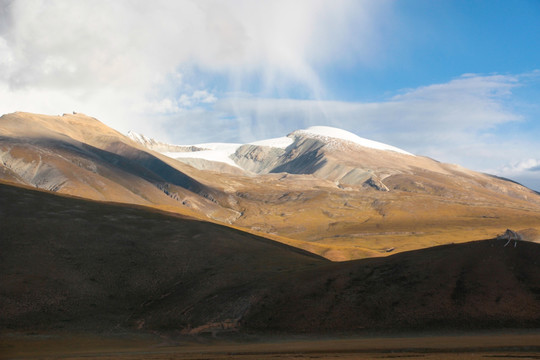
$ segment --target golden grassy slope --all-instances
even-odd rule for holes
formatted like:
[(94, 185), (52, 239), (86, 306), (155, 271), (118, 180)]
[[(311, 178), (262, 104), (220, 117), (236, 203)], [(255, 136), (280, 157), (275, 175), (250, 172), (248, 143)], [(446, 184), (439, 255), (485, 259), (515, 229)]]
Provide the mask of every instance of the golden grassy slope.
[[(229, 192), (236, 200), (235, 209), (243, 214), (233, 225), (246, 229), (285, 237), (296, 241), (295, 245), (334, 260), (345, 260), (375, 256), (383, 256), (394, 253), (437, 245), (493, 237), (509, 228), (517, 230), (528, 229), (529, 239), (534, 241), (540, 228), (540, 206), (537, 201), (539, 196), (524, 188), (517, 190), (527, 194), (531, 200), (492, 191), (488, 186), (507, 186), (502, 180), (485, 178), (481, 181), (493, 181), (479, 184), (469, 183), (469, 190), (463, 191), (449, 177), (439, 194), (428, 191), (394, 189), (389, 192), (383, 192), (360, 186), (349, 186), (344, 190), (331, 182), (300, 175), (269, 175), (252, 178), (242, 178), (222, 175), (219, 180), (223, 190)], [(403, 186), (404, 181), (396, 181), (396, 187)], [(509, 183), (512, 188), (518, 185)], [(391, 179), (386, 182), (392, 185)]]
[(492, 237), (506, 229), (525, 230), (529, 240), (536, 240), (540, 231), (540, 195), (514, 183), (468, 170), (455, 165), (443, 164), (430, 159), (345, 146), (345, 151), (317, 150), (328, 159), (329, 169), (322, 167), (321, 172), (336, 170), (342, 173), (355, 168), (371, 169), (389, 188), (389, 192), (377, 191), (368, 186), (344, 184), (319, 178), (313, 175), (273, 174), (254, 176), (229, 174), (199, 170), (146, 148), (95, 119), (81, 114), (57, 116), (15, 113), (0, 117), (0, 178), (13, 182), (96, 200), (138, 204), (209, 220), (261, 235), (336, 260), (345, 260), (384, 255), (442, 244)]

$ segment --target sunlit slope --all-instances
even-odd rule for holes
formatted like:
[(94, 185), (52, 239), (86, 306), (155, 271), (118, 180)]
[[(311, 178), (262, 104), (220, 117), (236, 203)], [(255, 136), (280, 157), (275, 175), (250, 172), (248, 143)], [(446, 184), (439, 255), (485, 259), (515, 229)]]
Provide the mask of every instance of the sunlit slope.
[[(334, 260), (344, 260), (375, 256), (383, 256), (398, 252), (438, 245), (494, 237), (508, 228), (523, 231), (531, 241), (540, 240), (540, 207), (536, 201), (538, 195), (525, 188), (517, 190), (527, 195), (526, 199), (491, 189), (494, 185), (502, 188), (508, 183), (510, 188), (520, 186), (513, 183), (481, 175), (479, 180), (449, 176), (438, 176), (436, 183), (430, 175), (404, 175), (385, 181), (391, 187), (391, 191), (379, 191), (368, 186), (354, 186), (340, 187), (331, 182), (304, 175), (275, 174), (255, 177), (235, 177), (223, 175), (219, 178), (224, 191), (229, 191), (236, 201), (234, 208), (243, 214), (233, 225), (271, 234), (275, 234), (304, 242), (298, 246)], [(404, 190), (406, 184), (415, 184), (411, 188)], [(466, 183), (467, 189), (463, 188), (460, 182)]]
[(144, 148), (93, 118), (80, 114), (57, 116), (40, 115), (25, 113), (14, 113), (0, 117), (0, 178), (10, 181), (52, 191), (98, 200), (131, 203), (158, 207), (195, 216), (216, 218), (223, 220), (236, 216), (235, 212), (220, 206), (212, 201), (212, 189), (203, 185), (192, 177), (185, 174), (181, 168), (187, 166)]
[[(343, 260), (383, 255), (441, 244), (492, 237), (508, 228), (521, 231), (531, 240), (540, 240), (540, 195), (514, 182), (469, 170), (457, 165), (442, 163), (426, 157), (411, 154), (392, 146), (371, 141), (339, 129), (323, 127), (294, 131), (285, 137), (242, 145), (220, 146), (230, 153), (230, 159), (246, 172), (243, 176), (222, 170), (223, 164), (216, 161), (213, 169), (205, 159), (204, 166), (212, 176), (198, 175), (199, 179), (208, 186), (222, 190), (226, 197), (217, 199), (242, 214), (232, 224), (248, 229), (299, 241), (298, 246), (335, 260)], [(196, 158), (203, 145), (182, 148)], [(202, 167), (202, 163), (192, 162), (194, 166)]]

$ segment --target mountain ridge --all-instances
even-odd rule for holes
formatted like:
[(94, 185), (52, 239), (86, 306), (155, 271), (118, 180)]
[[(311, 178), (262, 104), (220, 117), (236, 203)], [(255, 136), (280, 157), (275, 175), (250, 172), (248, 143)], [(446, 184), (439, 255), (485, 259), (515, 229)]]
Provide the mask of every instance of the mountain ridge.
[[(196, 162), (188, 159), (201, 159), (205, 165), (207, 161), (221, 162), (232, 166), (236, 166), (250, 173), (258, 174), (272, 172), (280, 172), (279, 166), (284, 164), (276, 164), (275, 159), (273, 168), (257, 166), (251, 166), (245, 160), (260, 156), (264, 152), (272, 152), (283, 155), (289, 147), (295, 144), (299, 138), (307, 138), (321, 141), (324, 147), (342, 148), (344, 144), (385, 151), (391, 151), (412, 156), (414, 155), (396, 147), (360, 137), (350, 132), (337, 128), (325, 126), (313, 126), (308, 128), (296, 130), (283, 137), (277, 138), (260, 140), (244, 144), (225, 143), (186, 145), (174, 145), (162, 142), (131, 131), (128, 132), (128, 137), (142, 145), (172, 157), (196, 167), (203, 167)], [(249, 151), (257, 148), (257, 156)], [(208, 166), (204, 166), (204, 170), (208, 170)]]
[[(337, 146), (317, 136), (295, 135), (295, 139), (285, 138), (270, 139), (250, 144), (204, 144), (207, 152), (231, 152), (243, 168), (251, 167), (249, 173), (237, 167), (205, 160), (204, 169), (199, 168), (202, 163), (185, 164), (134, 141), (94, 119), (81, 114), (50, 116), (22, 113), (0, 116), (0, 178), (14, 182), (90, 199), (143, 205), (207, 220), (268, 237), (334, 260), (346, 260), (379, 256), (443, 244), (493, 237), (508, 228), (532, 234), (540, 232), (540, 196), (519, 184), (469, 170), (456, 165), (446, 164), (424, 157), (363, 147), (345, 140)], [(161, 145), (146, 139), (147, 144)], [(540, 240), (533, 234), (531, 240)]]
[(82, 114), (65, 114), (61, 116), (38, 115), (18, 112), (0, 117), (0, 140), (1, 176), (25, 184), (43, 188), (41, 179), (46, 179), (48, 189), (98, 200), (106, 200), (177, 208), (181, 212), (187, 212), (194, 216), (198, 216), (191, 210), (202, 211), (221, 219), (225, 219), (233, 215), (232, 211), (216, 207), (212, 199), (212, 189), (202, 184), (184, 171), (184, 165), (140, 145), (95, 119)]

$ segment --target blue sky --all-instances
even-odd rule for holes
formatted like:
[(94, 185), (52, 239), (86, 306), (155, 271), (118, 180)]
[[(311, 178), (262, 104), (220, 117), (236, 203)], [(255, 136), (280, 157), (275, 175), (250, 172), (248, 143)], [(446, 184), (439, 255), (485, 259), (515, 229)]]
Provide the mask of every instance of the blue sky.
[(540, 189), (540, 0), (475, 0), (333, 1), (326, 0), (220, 1), (76, 1), (0, 0), (0, 112), (25, 111), (53, 114), (76, 111), (92, 115), (120, 131), (134, 130), (172, 143), (244, 142), (280, 136), (296, 129), (314, 125), (330, 125), (422, 155), (515, 179), (536, 190)]

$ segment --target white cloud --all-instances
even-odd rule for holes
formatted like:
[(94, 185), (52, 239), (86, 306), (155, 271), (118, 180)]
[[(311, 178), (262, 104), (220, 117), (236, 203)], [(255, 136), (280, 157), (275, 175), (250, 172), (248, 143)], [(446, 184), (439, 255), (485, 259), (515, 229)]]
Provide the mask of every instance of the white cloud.
[(492, 172), (496, 174), (517, 181), (539, 192), (540, 192), (540, 158), (528, 158), (526, 159), (509, 163)]
[[(384, 9), (390, 7), (390, 2), (304, 0), (293, 1), (279, 0), (256, 2), (245, 0), (219, 1), (208, 0), (148, 1), (137, 2), (129, 1), (14, 0), (1, 2), (0, 51), (0, 113), (34, 109), (43, 113), (59, 113), (73, 109), (99, 116), (107, 123), (121, 130), (137, 125), (143, 126), (149, 114), (135, 112), (145, 103), (155, 103), (158, 111), (173, 112), (175, 104), (183, 95), (208, 104), (214, 102), (215, 98), (196, 99), (194, 91), (208, 87), (197, 79), (190, 83), (177, 78), (193, 66), (208, 72), (216, 72), (228, 79), (227, 90), (240, 89), (255, 78), (259, 81), (260, 92), (270, 92), (278, 88), (302, 88), (309, 94), (316, 96), (324, 92), (313, 66), (345, 59), (344, 52), (359, 60), (369, 61), (373, 56), (374, 28)], [(350, 36), (354, 27), (354, 41)]]
[(531, 159), (522, 160), (516, 163), (509, 164), (503, 167), (501, 171), (505, 173), (512, 173), (517, 172), (515, 173), (526, 172), (540, 172), (540, 159), (529, 158)]
[(508, 76), (483, 76), (477, 75), (459, 78), (444, 84), (437, 84), (416, 89), (410, 89), (386, 101), (369, 103), (351, 102), (283, 99), (264, 99), (252, 97), (236, 97), (221, 99), (216, 103), (215, 110), (224, 116), (236, 118), (244, 132), (239, 140), (253, 140), (248, 137), (278, 136), (284, 131), (291, 131), (297, 128), (321, 124), (340, 127), (366, 137), (371, 137), (424, 154), (429, 144), (445, 145), (460, 144), (468, 140), (477, 140), (498, 125), (520, 120), (520, 116), (505, 107), (505, 100), (512, 88), (518, 85), (517, 78)]
[(192, 107), (201, 104), (211, 104), (216, 102), (217, 100), (216, 96), (209, 92), (205, 90), (197, 90), (190, 95), (186, 94), (182, 94), (178, 100), (178, 104), (184, 107)]

